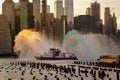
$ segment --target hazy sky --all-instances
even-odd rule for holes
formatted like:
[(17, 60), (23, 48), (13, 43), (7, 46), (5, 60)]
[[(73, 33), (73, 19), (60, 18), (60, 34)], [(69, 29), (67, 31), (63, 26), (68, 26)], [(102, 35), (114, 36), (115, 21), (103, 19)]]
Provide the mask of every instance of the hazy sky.
[[(112, 15), (114, 11), (117, 17), (117, 20), (119, 28), (120, 30), (120, 0), (98, 0), (96, 1), (100, 3), (101, 9), (101, 17), (103, 20), (104, 14), (103, 16), (104, 12), (104, 8), (106, 7), (110, 7), (112, 11), (111, 12)], [(81, 15), (86, 13), (86, 8), (90, 6), (90, 2), (91, 3), (97, 0), (74, 0), (73, 0), (74, 2), (74, 16)], [(51, 6), (51, 12), (55, 11), (54, 10), (53, 6), (54, 8), (54, 3), (53, 5), (54, 0), (48, 0), (48, 4), (52, 5)], [(0, 0), (0, 13), (2, 12), (2, 8), (1, 5), (2, 7), (2, 2), (5, 0)], [(13, 0), (14, 2), (18, 2), (20, 0)], [(28, 0), (31, 1), (33, 0)]]

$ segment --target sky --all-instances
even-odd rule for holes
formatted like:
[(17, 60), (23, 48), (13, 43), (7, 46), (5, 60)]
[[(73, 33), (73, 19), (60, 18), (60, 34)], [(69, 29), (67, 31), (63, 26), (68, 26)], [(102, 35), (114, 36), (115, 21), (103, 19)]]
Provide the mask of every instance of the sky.
[[(97, 0), (97, 2), (100, 3), (101, 9), (101, 19), (105, 18), (104, 17), (104, 8), (106, 7), (110, 7), (111, 11), (111, 13), (112, 15), (114, 11), (117, 18), (117, 22), (119, 30), (120, 28), (120, 0)], [(89, 7), (90, 7), (90, 3), (92, 3), (96, 1), (96, 0), (73, 0), (74, 2), (74, 16), (81, 15), (82, 15), (86, 14), (86, 8)], [(48, 0), (48, 6), (49, 4), (51, 8), (51, 12), (54, 12), (54, 0)], [(0, 0), (0, 15), (2, 12), (2, 4), (4, 0)], [(13, 0), (14, 2), (18, 2), (20, 0)], [(29, 0), (30, 2), (33, 0)]]

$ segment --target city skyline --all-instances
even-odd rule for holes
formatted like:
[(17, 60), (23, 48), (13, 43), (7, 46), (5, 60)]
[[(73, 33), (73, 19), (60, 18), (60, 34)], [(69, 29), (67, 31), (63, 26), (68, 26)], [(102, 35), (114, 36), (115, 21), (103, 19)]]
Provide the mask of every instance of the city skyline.
[[(104, 0), (97, 0), (97, 2), (101, 4), (100, 5), (101, 9), (100, 8), (101, 12), (101, 18), (103, 21), (104, 17), (104, 11), (105, 7), (110, 7), (111, 12), (111, 16), (112, 15), (114, 11), (117, 18), (117, 22), (119, 30), (120, 28), (120, 10), (118, 5), (120, 5), (120, 0), (113, 0), (115, 1), (111, 0), (108, 1)], [(86, 13), (86, 8), (90, 7), (90, 4), (96, 1), (96, 0), (73, 0), (74, 2), (74, 16), (83, 15), (87, 14)], [(53, 3), (54, 5), (54, 0), (48, 0), (48, 5), (50, 5), (51, 9), (50, 11), (53, 13), (54, 11), (54, 7)], [(2, 4), (4, 0), (0, 0), (0, 14), (2, 14)], [(15, 3), (19, 1), (20, 0), (13, 0)], [(28, 0), (31, 2), (32, 2), (32, 0)]]

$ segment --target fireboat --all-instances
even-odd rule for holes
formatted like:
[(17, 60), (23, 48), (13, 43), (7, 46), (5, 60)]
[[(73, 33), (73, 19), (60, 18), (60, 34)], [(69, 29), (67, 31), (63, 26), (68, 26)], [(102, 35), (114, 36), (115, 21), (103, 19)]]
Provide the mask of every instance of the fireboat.
[(50, 48), (47, 54), (45, 51), (44, 55), (38, 56), (39, 57), (35, 56), (35, 58), (38, 60), (77, 60), (77, 58), (75, 54), (73, 53), (69, 53), (61, 52), (61, 50), (59, 49), (54, 48)]

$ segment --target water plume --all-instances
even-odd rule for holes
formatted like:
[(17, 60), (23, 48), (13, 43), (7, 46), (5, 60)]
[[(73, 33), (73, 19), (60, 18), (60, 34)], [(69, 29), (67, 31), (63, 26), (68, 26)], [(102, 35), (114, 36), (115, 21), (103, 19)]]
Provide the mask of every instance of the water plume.
[(69, 52), (73, 52), (77, 54), (76, 55), (80, 58), (89, 59), (98, 59), (100, 55), (115, 54), (119, 54), (120, 52), (119, 46), (117, 46), (115, 42), (110, 38), (104, 35), (98, 34), (91, 34), (93, 33), (89, 34), (79, 34), (77, 31), (73, 30), (69, 32), (68, 33), (65, 37), (62, 44), (62, 48), (67, 51)]
[(46, 38), (41, 35), (41, 33), (35, 31), (29, 30), (22, 30), (15, 38), (14, 52), (19, 55), (19, 58), (31, 58), (29, 59), (33, 58), (33, 60), (35, 56), (39, 56), (44, 54), (44, 52), (48, 51), (49, 48), (53, 46), (51, 42)]
[(113, 54), (118, 54), (120, 53), (120, 49), (113, 40), (108, 37), (104, 35), (98, 34), (80, 34), (75, 30), (69, 31), (64, 38), (62, 43), (59, 47), (55, 41), (54, 42), (48, 39), (41, 35), (41, 33), (30, 30), (24, 30), (22, 31), (16, 36), (15, 41), (14, 52), (18, 54), (20, 58), (36, 59), (33, 57), (38, 56), (40, 56), (44, 54), (44, 52), (48, 52), (49, 49), (55, 45), (56, 48), (61, 47), (62, 52), (66, 52), (75, 53), (79, 59), (97, 59), (100, 58), (98, 57), (102, 55)]

